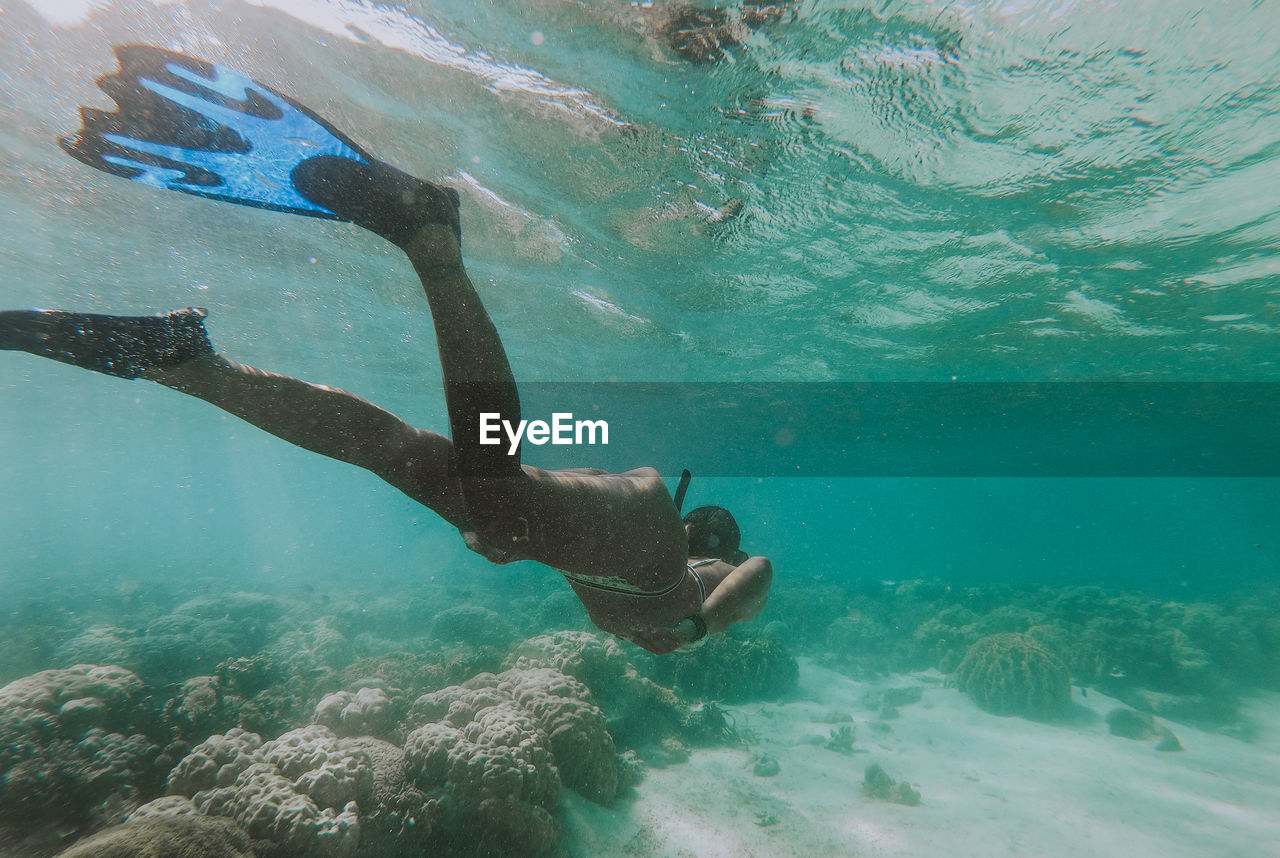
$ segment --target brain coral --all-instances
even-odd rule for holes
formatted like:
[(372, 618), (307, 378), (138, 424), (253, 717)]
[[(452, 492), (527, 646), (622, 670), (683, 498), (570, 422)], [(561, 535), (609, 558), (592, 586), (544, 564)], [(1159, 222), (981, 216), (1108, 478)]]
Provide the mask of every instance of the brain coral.
[(560, 671), (545, 668), (511, 669), (500, 674), (482, 673), (462, 684), (421, 696), (411, 709), (405, 755), (407, 771), (420, 789), (437, 798), (449, 817), (440, 831), (452, 831), (455, 839), (441, 841), (440, 847), (451, 854), (539, 855), (553, 847), (559, 834), (551, 813), (558, 801), (561, 782), (600, 804), (612, 801), (618, 789), (618, 756), (601, 711), (595, 706), (585, 685)]
[(559, 832), (549, 810), (558, 803), (560, 785), (549, 743), (532, 718), (508, 702), (483, 709), (462, 729), (442, 723), (429, 723), (411, 732), (405, 746), (406, 771), (419, 788), (439, 796), (453, 817), (441, 825), (439, 846), (446, 854), (464, 854), (541, 855), (553, 848)]
[(134, 671), (155, 687), (179, 682), (194, 675), (212, 673), (216, 665), (225, 659), (258, 651), (269, 640), (274, 623), (283, 608), (275, 597), (252, 594), (226, 594), (201, 597), (181, 605), (169, 614), (152, 619), (144, 629), (127, 629), (105, 626), (92, 627), (59, 646), (55, 657), (63, 664), (76, 661), (119, 664)]
[(1070, 680), (1066, 668), (1029, 636), (1018, 633), (1002, 633), (981, 638), (971, 645), (955, 673), (957, 687), (966, 693), (984, 710), (997, 715), (1017, 715), (1034, 719), (1050, 718), (1064, 710), (1070, 704)]
[(161, 748), (149, 738), (155, 725), (145, 701), (146, 690), (141, 680), (129, 671), (113, 666), (77, 665), (71, 668), (45, 671), (14, 681), (0, 691), (0, 819), (66, 824), (71, 830), (115, 823), (158, 788), (163, 777), (160, 766)]
[(231, 658), (219, 664), (213, 674), (190, 677), (183, 682), (176, 695), (166, 702), (163, 709), (164, 722), (185, 740), (195, 742), (237, 726), (256, 732), (276, 735), (295, 722), (302, 699), (287, 690), (288, 681), (265, 656)]
[(465, 604), (444, 609), (435, 616), (431, 626), (432, 636), (446, 643), (465, 643), (477, 646), (505, 646), (511, 639), (510, 627), (505, 619), (493, 610), (481, 606)]
[(364, 687), (355, 692), (345, 691), (334, 692), (323, 697), (315, 708), (313, 719), (316, 723), (328, 727), (341, 736), (384, 736), (393, 726), (393, 709), (391, 699), (383, 689), (375, 687)]
[(254, 838), (269, 843), (271, 856), (342, 856), (355, 854), (359, 841), (359, 801), (372, 797), (374, 772), (367, 754), (343, 749), (331, 730), (315, 725), (286, 733), (278, 739), (263, 744), (257, 735), (236, 729), (223, 736), (215, 736), (198, 746), (170, 773), (170, 792), (191, 797), (195, 807), (204, 814), (231, 818)]
[(549, 742), (560, 778), (568, 786), (596, 803), (607, 804), (613, 800), (618, 786), (617, 752), (602, 711), (592, 702), (590, 690), (579, 681), (557, 670), (549, 668), (515, 668), (499, 674), (481, 673), (463, 684), (425, 695), (415, 704), (411, 714), (411, 723), (438, 720), (460, 728), (469, 724), (488, 708), (513, 703), (524, 713), (530, 716)]
[(133, 818), (126, 824), (108, 829), (79, 842), (60, 854), (58, 858), (138, 858), (142, 856), (180, 856), (184, 858), (253, 858), (254, 854), (248, 837), (230, 821), (188, 815), (154, 815), (140, 819)]
[(634, 747), (655, 742), (678, 732), (688, 713), (671, 690), (639, 674), (615, 638), (579, 631), (562, 631), (553, 634), (536, 636), (516, 645), (506, 659), (506, 666), (524, 669), (551, 668), (577, 679), (589, 688), (594, 699), (608, 714), (608, 731), (625, 747)]
[(506, 660), (507, 666), (520, 668), (549, 667), (573, 677), (586, 684), (599, 699), (606, 699), (626, 690), (627, 673), (634, 675), (634, 669), (616, 639), (580, 631), (561, 631), (553, 634), (536, 636), (516, 645)]
[(674, 676), (676, 689), (686, 696), (704, 700), (738, 701), (752, 699), (775, 699), (791, 691), (799, 680), (798, 664), (783, 642), (774, 639), (760, 638), (739, 639), (725, 634), (707, 638), (702, 647), (689, 651), (679, 651), (674, 656)]
[(420, 858), (426, 853), (429, 837), (436, 822), (438, 802), (431, 799), (410, 781), (405, 770), (405, 756), (402, 748), (389, 742), (369, 737), (339, 739), (339, 747), (343, 750), (365, 755), (370, 761), (374, 775), (373, 804), (362, 803), (360, 854), (382, 858)]
[(606, 805), (613, 800), (618, 788), (618, 769), (615, 745), (607, 729), (603, 712), (590, 701), (590, 693), (584, 685), (558, 671), (544, 668), (504, 673), (497, 687), (512, 696), (522, 709), (530, 713), (549, 739), (561, 780), (568, 786), (592, 801)]

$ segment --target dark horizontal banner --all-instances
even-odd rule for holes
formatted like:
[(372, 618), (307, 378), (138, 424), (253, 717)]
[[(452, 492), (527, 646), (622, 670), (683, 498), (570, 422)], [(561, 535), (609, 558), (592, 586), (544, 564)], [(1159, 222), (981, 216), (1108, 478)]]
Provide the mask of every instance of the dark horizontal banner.
[[(614, 472), (648, 465), (669, 476), (686, 467), (703, 476), (802, 477), (1280, 477), (1280, 383), (1115, 383), (534, 383), (521, 385), (522, 415), (533, 435), (520, 434), (523, 461), (548, 468), (597, 467)], [(493, 417), (489, 436), (508, 446), (511, 437)], [(607, 445), (597, 420), (607, 423)]]

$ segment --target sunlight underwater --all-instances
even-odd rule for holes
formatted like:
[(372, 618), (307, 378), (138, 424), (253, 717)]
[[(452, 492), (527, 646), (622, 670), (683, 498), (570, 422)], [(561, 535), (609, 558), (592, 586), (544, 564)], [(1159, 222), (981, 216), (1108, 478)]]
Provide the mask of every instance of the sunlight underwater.
[[(1278, 839), (1280, 740), (1280, 495), (1275, 478), (1068, 479), (783, 477), (750, 462), (649, 461), (671, 479), (691, 467), (690, 506), (718, 502), (735, 510), (749, 552), (769, 555), (777, 573), (766, 612), (696, 649), (660, 658), (594, 630), (574, 594), (545, 567), (486, 565), (444, 523), (367, 474), (289, 447), (190, 398), (6, 351), (0, 360), (0, 444), (7, 454), (0, 657), (0, 858), (134, 855), (148, 848), (213, 856), (750, 855), (1261, 855)], [(1053, 3), (811, 2), (729, 10), (599, 1), (476, 5), (468, 0), (384, 4), (337, 0), (25, 0), (0, 5), (0, 140), (11, 161), (0, 174), (3, 304), (129, 314), (205, 305), (215, 346), (237, 360), (358, 392), (423, 428), (447, 425), (430, 317), (412, 272), (393, 248), (351, 227), (171, 195), (89, 171), (57, 149), (82, 105), (109, 106), (92, 81), (114, 70), (112, 45), (145, 42), (236, 67), (311, 106), (380, 158), (460, 190), (467, 262), (523, 382), (1276, 381), (1280, 32), (1265, 3)], [(1123, 427), (1088, 438), (1103, 448)]]

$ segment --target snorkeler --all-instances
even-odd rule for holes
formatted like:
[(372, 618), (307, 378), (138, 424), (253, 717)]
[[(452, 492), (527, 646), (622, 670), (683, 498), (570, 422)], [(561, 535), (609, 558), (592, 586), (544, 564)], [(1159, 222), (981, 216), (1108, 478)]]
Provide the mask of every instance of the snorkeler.
[(419, 275), (434, 320), (452, 438), (414, 427), (354, 394), (241, 365), (214, 352), (204, 328), (205, 311), (191, 308), (158, 316), (132, 317), (43, 310), (0, 311), (0, 349), (19, 350), (123, 378), (144, 378), (204, 400), (294, 445), (367, 469), (458, 528), (469, 548), (495, 563), (532, 559), (562, 572), (598, 627), (661, 655), (757, 615), (764, 607), (773, 574), (768, 559), (742, 554), (738, 526), (726, 509), (697, 508), (683, 518), (657, 472), (649, 467), (614, 475), (594, 468), (550, 471), (524, 464), (503, 445), (480, 444), (481, 413), (496, 413), (513, 424), (521, 419), (517, 387), (498, 334), (463, 268), (458, 193), (427, 183), (380, 162), (307, 108), (231, 69), (148, 46), (118, 47), (121, 70), (98, 83), (119, 105), (116, 114), (83, 107), (83, 130), (61, 142), (65, 151), (94, 168), (144, 184), (251, 206), (352, 222), (400, 246)]

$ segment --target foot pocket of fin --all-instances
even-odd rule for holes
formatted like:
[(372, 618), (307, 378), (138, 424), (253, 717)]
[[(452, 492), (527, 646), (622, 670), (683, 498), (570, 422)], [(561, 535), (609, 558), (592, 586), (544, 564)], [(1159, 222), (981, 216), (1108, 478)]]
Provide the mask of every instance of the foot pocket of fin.
[(203, 323), (208, 311), (201, 308), (188, 308), (160, 315), (135, 317), (48, 310), (24, 310), (0, 311), (0, 349), (18, 350), (125, 379), (135, 379), (147, 369), (173, 367), (193, 358), (214, 353)]

